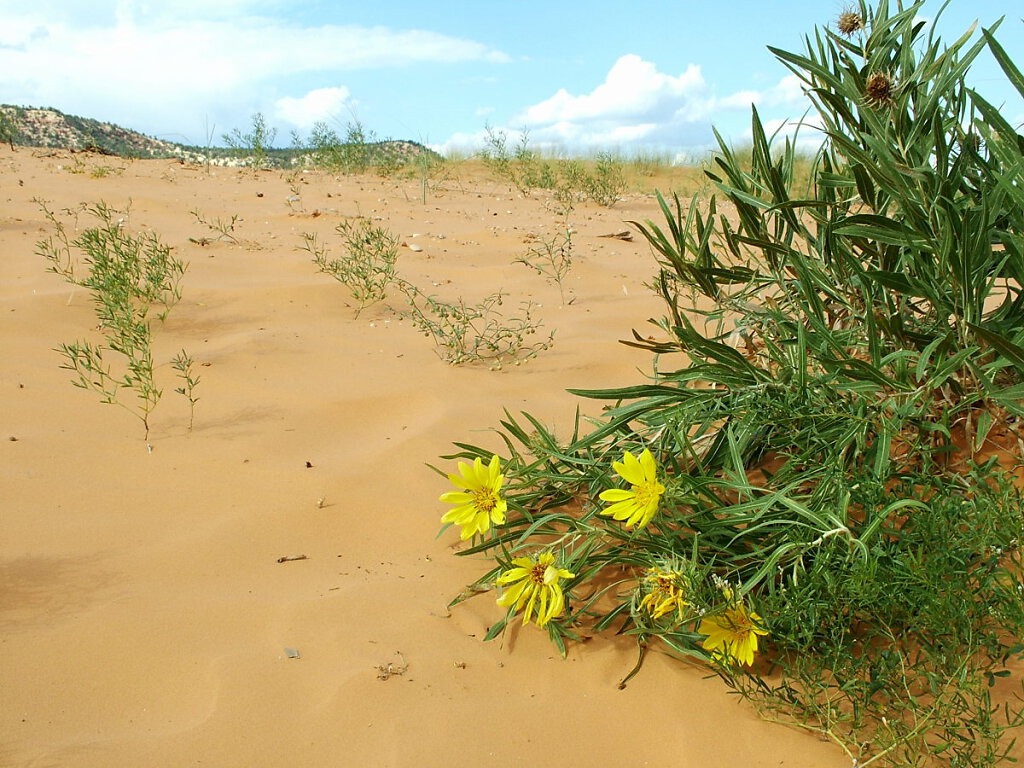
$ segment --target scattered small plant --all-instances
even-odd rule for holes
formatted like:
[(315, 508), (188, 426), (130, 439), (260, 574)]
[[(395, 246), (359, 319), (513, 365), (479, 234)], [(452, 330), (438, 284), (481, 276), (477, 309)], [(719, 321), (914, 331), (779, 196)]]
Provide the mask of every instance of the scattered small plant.
[[(232, 214), (229, 220), (220, 217), (208, 218), (196, 207), (189, 212), (197, 222), (217, 234), (216, 240), (225, 240), (235, 244), (240, 244), (234, 233), (240, 218), (237, 214)], [(201, 238), (189, 238), (190, 241), (205, 246), (211, 242), (208, 237)]]
[(566, 224), (564, 228), (560, 228), (556, 235), (538, 239), (537, 243), (530, 248), (527, 254), (516, 259), (514, 263), (521, 263), (532, 269), (542, 276), (555, 283), (559, 290), (562, 303), (565, 304), (564, 282), (570, 271), (573, 261), (572, 229)]
[(557, 173), (552, 164), (542, 159), (538, 153), (530, 148), (528, 132), (523, 134), (514, 148), (509, 149), (507, 133), (487, 125), (484, 147), (479, 154), (486, 167), (499, 178), (511, 183), (522, 195), (527, 196), (535, 189), (554, 189), (558, 182)]
[(371, 161), (371, 143), (375, 141), (373, 133), (367, 131), (359, 119), (354, 119), (346, 125), (344, 139), (333, 128), (323, 121), (315, 123), (307, 141), (313, 165), (339, 171), (346, 174), (364, 173), (369, 169)]
[(399, 243), (397, 238), (384, 227), (375, 225), (368, 219), (345, 220), (334, 229), (344, 241), (346, 255), (340, 259), (330, 259), (326, 248), (314, 233), (303, 234), (304, 244), (301, 248), (309, 253), (321, 272), (331, 275), (349, 289), (357, 303), (356, 318), (365, 307), (383, 300), (389, 285), (395, 282)]
[(195, 406), (199, 399), (194, 392), (201, 379), (199, 375), (194, 372), (194, 359), (183, 349), (172, 359), (172, 366), (178, 373), (178, 378), (182, 381), (182, 386), (175, 389), (176, 392), (186, 398), (189, 404), (189, 431), (192, 431), (194, 423), (194, 414)]
[(964, 84), (969, 66), (986, 46), (1023, 97), (1024, 75), (988, 29), (943, 48), (933, 23), (921, 24), (922, 1), (896, 6), (882, 0), (844, 10), (836, 29), (818, 30), (801, 54), (771, 50), (803, 82), (825, 142), (808, 163), (790, 138), (769, 137), (754, 109), (750, 158), (740, 158), (723, 140), (707, 176), (716, 192), (687, 206), (659, 197), (663, 220), (636, 223), (659, 261), (653, 285), (666, 306), (655, 337), (635, 332), (629, 345), (653, 352), (656, 364), (649, 382), (614, 389), (574, 391), (609, 406), (585, 431), (578, 416), (571, 436), (560, 436), (530, 415), (500, 421), (501, 454), (459, 442), (442, 524), (458, 527), (466, 555), (492, 555), (484, 574), (452, 603), (494, 590), (502, 615), (485, 637), (495, 639), (516, 619), (543, 627), (558, 648), (609, 629), (636, 638), (639, 659), (619, 685), (627, 684), (653, 647), (709, 668), (768, 717), (797, 725), (834, 742), (854, 765), (987, 767), (1014, 757), (1012, 733), (1024, 723), (1024, 591), (1021, 422), (1024, 402), (1024, 140), (995, 107)]
[(427, 295), (408, 282), (402, 281), (398, 285), (406, 296), (413, 324), (422, 333), (433, 340), (440, 358), (452, 365), (486, 362), (496, 371), (505, 363), (519, 364), (534, 357), (553, 345), (554, 332), (536, 341), (531, 338), (537, 335), (542, 325), (533, 315), (534, 306), (533, 302), (521, 302), (519, 312), (508, 315), (501, 311), (506, 294), (497, 291), (475, 304), (468, 304), (461, 298), (454, 303), (442, 301)]
[[(88, 290), (93, 300), (104, 344), (84, 340), (60, 346), (65, 361), (62, 367), (76, 374), (73, 385), (99, 394), (103, 403), (118, 405), (141, 420), (147, 441), (150, 433), (150, 415), (163, 394), (154, 377), (151, 312), (156, 305), (162, 308), (155, 316), (162, 322), (180, 297), (180, 282), (186, 267), (153, 233), (131, 234), (126, 231), (121, 220), (115, 220), (112, 209), (101, 202), (84, 209), (97, 220), (98, 225), (84, 230), (72, 241), (62, 222), (43, 205), (44, 214), (55, 228), (55, 235), (37, 244), (37, 252), (50, 262), (49, 270)], [(118, 354), (117, 371), (112, 367), (107, 352)], [(125, 392), (134, 394), (134, 401), (123, 398)]]
[(99, 165), (93, 167), (88, 174), (93, 178), (105, 178), (109, 176), (121, 176), (124, 172), (124, 168), (106, 165)]
[(287, 206), (292, 214), (304, 212), (304, 205), (302, 201), (302, 192), (301, 185), (296, 181), (289, 182), (289, 195), (285, 200)]
[(611, 154), (603, 151), (596, 156), (593, 173), (586, 175), (583, 180), (583, 191), (586, 197), (599, 205), (606, 207), (612, 207), (618, 201), (626, 186), (622, 163)]

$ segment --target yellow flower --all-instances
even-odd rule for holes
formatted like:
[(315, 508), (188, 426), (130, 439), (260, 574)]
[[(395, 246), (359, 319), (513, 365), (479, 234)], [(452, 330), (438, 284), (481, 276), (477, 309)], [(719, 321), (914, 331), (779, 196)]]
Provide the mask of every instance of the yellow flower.
[[(704, 649), (712, 652), (713, 659), (726, 663), (734, 661), (747, 666), (751, 665), (758, 648), (758, 636), (764, 636), (769, 633), (761, 627), (761, 617), (752, 611), (748, 611), (742, 601), (732, 601), (721, 614), (702, 619), (697, 631), (707, 636), (702, 645)], [(731, 599), (731, 590), (725, 595)]]
[(648, 592), (639, 603), (640, 610), (646, 609), (653, 619), (657, 619), (673, 611), (677, 613), (679, 620), (683, 618), (685, 610), (689, 605), (683, 598), (683, 591), (680, 585), (683, 575), (680, 571), (666, 570), (661, 568), (653, 567), (647, 571), (643, 581), (643, 586)]
[(564, 596), (560, 583), (561, 579), (572, 578), (575, 574), (554, 565), (554, 554), (545, 551), (536, 558), (528, 557), (516, 558), (512, 560), (513, 568), (506, 570), (496, 579), (499, 585), (513, 584), (497, 600), (498, 604), (505, 607), (512, 607), (516, 613), (525, 607), (523, 614), (523, 624), (528, 623), (536, 608), (536, 625), (543, 626), (555, 616), (561, 613), (564, 605)]
[(658, 510), (661, 497), (666, 489), (657, 479), (657, 467), (649, 449), (645, 449), (638, 459), (626, 450), (622, 462), (613, 462), (613, 467), (619, 476), (632, 485), (630, 490), (614, 488), (603, 491), (598, 498), (604, 501), (613, 502), (611, 506), (600, 513), (625, 522), (627, 527), (642, 528), (648, 524)]
[(491, 523), (500, 524), (504, 522), (507, 503), (500, 495), (499, 491), (505, 478), (501, 475), (499, 457), (494, 455), (486, 468), (480, 458), (476, 458), (472, 465), (465, 462), (458, 462), (459, 475), (449, 474), (448, 478), (454, 485), (464, 490), (448, 492), (440, 496), (440, 501), (457, 505), (441, 518), (441, 523), (453, 523), (462, 527), (461, 539), (466, 540), (476, 533), (483, 533), (487, 531)]

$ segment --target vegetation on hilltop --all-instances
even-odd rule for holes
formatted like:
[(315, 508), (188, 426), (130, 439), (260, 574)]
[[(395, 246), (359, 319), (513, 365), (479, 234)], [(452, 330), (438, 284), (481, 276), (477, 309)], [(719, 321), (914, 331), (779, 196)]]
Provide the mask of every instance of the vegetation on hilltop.
[[(110, 123), (68, 114), (51, 107), (39, 108), (0, 104), (0, 142), (18, 146), (91, 151), (128, 158), (174, 158), (218, 164), (250, 165), (255, 152), (260, 167), (288, 167), (303, 164), (366, 170), (372, 167), (403, 167), (424, 155), (432, 160), (440, 159), (436, 153), (419, 143), (405, 140), (377, 140), (370, 134), (360, 133), (356, 143), (351, 134), (342, 140), (324, 124), (317, 124), (308, 143), (296, 140), (287, 148), (269, 146), (275, 133), (272, 129), (244, 133), (237, 129), (225, 136), (229, 147), (195, 146), (162, 140)], [(253, 122), (263, 119), (258, 113)]]

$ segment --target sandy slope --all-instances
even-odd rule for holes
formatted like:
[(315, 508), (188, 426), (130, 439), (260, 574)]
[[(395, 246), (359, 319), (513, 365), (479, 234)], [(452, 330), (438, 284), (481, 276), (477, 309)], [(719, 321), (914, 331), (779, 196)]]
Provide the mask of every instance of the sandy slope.
[[(761, 721), (705, 672), (654, 654), (624, 692), (615, 685), (636, 659), (631, 641), (602, 638), (572, 650), (564, 662), (533, 625), (487, 645), (480, 639), (502, 610), (486, 595), (447, 611), (445, 605), (485, 564), (452, 557), (455, 533), (436, 538), (445, 482), (424, 466), (459, 440), (487, 443), (503, 409), (525, 410), (565, 430), (577, 402), (564, 388), (635, 384), (649, 356), (615, 343), (661, 309), (644, 284), (654, 269), (645, 245), (597, 238), (656, 212), (651, 199), (633, 198), (610, 210), (582, 205), (573, 216), (579, 261), (570, 280), (574, 303), (560, 307), (558, 291), (512, 259), (525, 253), (524, 235), (549, 231), (555, 219), (542, 205), (485, 180), (451, 180), (421, 203), (419, 183), (306, 175), (296, 213), (286, 205), (290, 184), (278, 173), (191, 169), (166, 161), (135, 162), (105, 179), (70, 173), (71, 157), (0, 150), (0, 766), (520, 766), (846, 766), (840, 752), (812, 736)], [(129, 209), (128, 227), (153, 230), (189, 263), (182, 300), (156, 335), (162, 363), (184, 346), (202, 366), (194, 432), (168, 364), (159, 370), (166, 392), (153, 417), (150, 453), (134, 418), (73, 387), (53, 347), (92, 334), (95, 321), (86, 296), (47, 271), (34, 243), (51, 231), (33, 197), (45, 199), (54, 211), (100, 200)], [(398, 267), (407, 279), (441, 293), (475, 300), (497, 288), (541, 302), (545, 324), (557, 330), (556, 347), (520, 368), (447, 367), (401, 315), (399, 297), (354, 317), (345, 288), (315, 270), (300, 246), (303, 231), (318, 231), (327, 241), (341, 215), (375, 215), (423, 252), (403, 249)], [(238, 244), (189, 242), (211, 234), (189, 214), (196, 207), (208, 217), (239, 215)], [(300, 554), (307, 560), (277, 563), (277, 557)], [(378, 679), (389, 663), (398, 674)]]

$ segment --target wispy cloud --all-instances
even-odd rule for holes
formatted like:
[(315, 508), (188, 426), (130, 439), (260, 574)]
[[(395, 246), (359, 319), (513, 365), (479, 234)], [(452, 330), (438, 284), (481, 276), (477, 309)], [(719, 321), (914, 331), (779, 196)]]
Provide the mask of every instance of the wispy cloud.
[[(150, 124), (186, 113), (200, 117), (211, 112), (249, 109), (255, 104), (276, 104), (282, 115), (304, 120), (328, 90), (336, 97), (345, 87), (337, 80), (347, 72), (370, 68), (397, 68), (415, 65), (508, 61), (507, 54), (478, 42), (424, 30), (338, 25), (303, 26), (270, 16), (276, 3), (240, 0), (212, 3), (186, 0), (172, 4), (125, 2), (106, 4), (107, 18), (78, 23), (59, 14), (56, 21), (40, 11), (52, 3), (45, 1), (33, 12), (0, 7), (0, 72), (4, 72), (4, 99), (16, 103), (59, 106), (74, 111), (86, 105), (103, 118), (121, 121), (143, 113)], [(314, 92), (288, 93), (288, 81), (319, 74), (327, 82)], [(226, 18), (225, 7), (249, 14)]]

